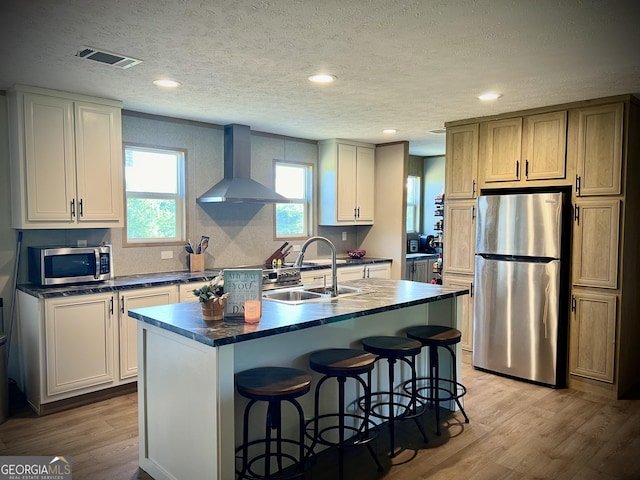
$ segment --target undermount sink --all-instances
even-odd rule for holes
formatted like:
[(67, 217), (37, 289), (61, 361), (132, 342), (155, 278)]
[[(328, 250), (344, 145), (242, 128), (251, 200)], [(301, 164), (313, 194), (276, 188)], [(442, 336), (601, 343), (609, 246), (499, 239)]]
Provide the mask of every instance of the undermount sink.
[(338, 297), (331, 297), (331, 287), (315, 286), (309, 287), (299, 287), (288, 289), (282, 289), (273, 291), (263, 292), (263, 299), (288, 304), (297, 304), (327, 301), (342, 297), (356, 295), (363, 292), (362, 290), (354, 287), (338, 286)]

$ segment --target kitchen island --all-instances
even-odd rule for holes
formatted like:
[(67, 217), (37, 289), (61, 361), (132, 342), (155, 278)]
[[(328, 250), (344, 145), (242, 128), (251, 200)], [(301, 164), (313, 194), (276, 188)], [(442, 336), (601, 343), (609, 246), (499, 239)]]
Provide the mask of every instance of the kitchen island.
[[(234, 479), (234, 450), (240, 439), (242, 413), (245, 403), (234, 391), (234, 373), (254, 367), (268, 365), (290, 366), (308, 370), (308, 354), (318, 349), (337, 347), (359, 347), (359, 339), (372, 335), (403, 335), (406, 328), (415, 325), (436, 324), (460, 327), (463, 296), (468, 290), (406, 281), (369, 279), (343, 282), (363, 290), (360, 294), (321, 302), (292, 305), (263, 300), (261, 321), (252, 325), (236, 319), (204, 323), (198, 303), (169, 305), (130, 310), (128, 315), (138, 320), (139, 419), (140, 466), (155, 479), (209, 478), (220, 480)], [(305, 412), (312, 412), (312, 394), (300, 399)], [(375, 376), (373, 388), (384, 386), (384, 376)], [(420, 359), (420, 372), (426, 372), (426, 359)], [(353, 400), (358, 394), (355, 390), (348, 393)]]

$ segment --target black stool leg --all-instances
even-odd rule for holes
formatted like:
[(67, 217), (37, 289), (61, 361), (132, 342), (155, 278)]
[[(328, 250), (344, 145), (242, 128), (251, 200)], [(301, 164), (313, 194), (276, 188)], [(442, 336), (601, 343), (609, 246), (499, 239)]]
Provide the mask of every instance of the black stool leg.
[(460, 402), (457, 390), (458, 386), (457, 377), (457, 373), (456, 358), (455, 353), (451, 347), (445, 346), (450, 353), (452, 358), (453, 370), (453, 386), (454, 392), (452, 392), (453, 396), (459, 408), (465, 419), (465, 423), (469, 423), (469, 419), (463, 407)]
[(439, 384), (439, 364), (437, 347), (429, 347), (430, 363), (430, 395), (432, 400), (435, 404), (436, 428), (436, 432), (439, 437), (441, 435), (440, 418), (440, 407)]
[[(371, 390), (372, 374), (369, 370), (367, 377), (367, 381), (366, 385), (360, 377), (356, 377), (363, 387), (363, 391), (365, 396), (365, 405), (364, 414), (365, 434), (367, 439), (369, 436), (369, 425), (371, 406), (372, 401), (371, 394)], [(383, 472), (383, 467), (379, 461), (377, 455), (369, 443), (367, 443), (366, 446), (377, 466), (379, 472)]]
[(395, 377), (394, 372), (396, 360), (392, 358), (388, 358), (389, 380), (389, 425), (390, 447), (390, 456), (392, 459), (395, 455), (395, 411), (394, 404), (393, 387), (395, 384)]
[(410, 404), (411, 409), (409, 410), (414, 416), (413, 420), (421, 433), (423, 437), (424, 442), (428, 444), (428, 438), (424, 429), (417, 417), (418, 407), (417, 382), (417, 374), (416, 367), (415, 356), (411, 356), (411, 362), (407, 361), (410, 367), (411, 371), (411, 380), (412, 386)]

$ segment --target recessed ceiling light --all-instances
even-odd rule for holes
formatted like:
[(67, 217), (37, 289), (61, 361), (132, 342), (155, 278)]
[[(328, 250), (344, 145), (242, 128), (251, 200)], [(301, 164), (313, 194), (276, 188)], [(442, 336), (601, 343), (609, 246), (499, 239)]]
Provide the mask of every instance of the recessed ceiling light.
[(329, 74), (316, 74), (308, 77), (308, 80), (314, 83), (329, 83), (334, 82), (337, 78), (336, 76)]
[(384, 129), (383, 132), (385, 134), (394, 134), (398, 132), (398, 130), (396, 129)]
[(181, 84), (178, 82), (173, 80), (165, 79), (160, 79), (153, 81), (154, 85), (161, 87), (175, 88), (179, 86)]
[(490, 101), (495, 100), (503, 96), (501, 95), (503, 94), (491, 92), (487, 92), (478, 96), (479, 99), (485, 101)]

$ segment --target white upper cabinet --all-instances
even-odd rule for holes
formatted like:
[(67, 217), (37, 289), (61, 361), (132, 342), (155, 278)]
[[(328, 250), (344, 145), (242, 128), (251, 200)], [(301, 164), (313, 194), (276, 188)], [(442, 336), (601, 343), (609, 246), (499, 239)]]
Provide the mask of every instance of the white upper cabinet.
[(350, 143), (343, 141), (330, 140), (320, 142), (319, 150), (320, 190), (319, 213), (319, 225), (373, 224), (374, 218), (374, 167), (375, 149), (370, 145)]
[(121, 227), (123, 223), (123, 175), (120, 102), (73, 95), (29, 87), (14, 87), (9, 93), (12, 200), (12, 227), (21, 229), (36, 228), (100, 228)]

